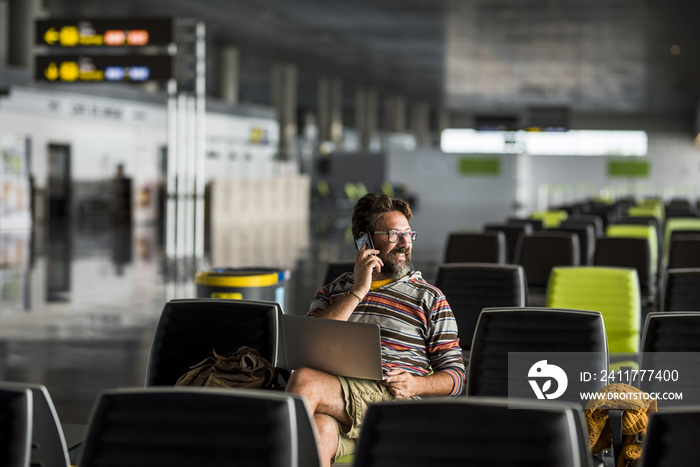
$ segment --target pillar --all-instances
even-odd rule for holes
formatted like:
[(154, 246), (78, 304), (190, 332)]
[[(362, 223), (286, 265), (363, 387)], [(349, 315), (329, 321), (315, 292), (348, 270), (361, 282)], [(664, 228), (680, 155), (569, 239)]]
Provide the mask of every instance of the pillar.
[(430, 123), (430, 109), (427, 102), (422, 101), (414, 104), (411, 108), (411, 130), (415, 137), (416, 141), (418, 147), (425, 147), (430, 146), (431, 142)]
[(236, 106), (239, 102), (239, 51), (237, 47), (231, 46), (225, 46), (218, 53), (218, 73), (217, 94), (225, 103)]
[(6, 66), (8, 63), (8, 58), (9, 49), (8, 44), (10, 39), (9, 24), (9, 2), (6, 0), (0, 0), (0, 66)]
[(272, 74), (272, 103), (276, 110), (279, 126), (279, 140), (278, 155), (280, 160), (285, 161), (292, 161), (296, 159), (295, 143), (297, 131), (296, 112), (297, 114), (297, 92), (298, 74), (296, 65), (288, 63), (278, 63), (273, 67)]
[(343, 108), (342, 81), (338, 78), (332, 78), (322, 77), (319, 81), (318, 104), (318, 115), (319, 137), (319, 142), (330, 141), (337, 146), (341, 145), (343, 128), (342, 113)]
[(384, 104), (384, 127), (386, 131), (396, 133), (405, 133), (407, 130), (406, 119), (407, 112), (406, 105), (406, 100), (404, 96), (394, 95), (386, 98)]
[(35, 28), (35, 20), (39, 18), (41, 14), (42, 0), (10, 0), (8, 20), (9, 26), (8, 47), (8, 63), (33, 70), (33, 55)]
[(377, 125), (378, 119), (378, 101), (376, 89), (372, 88), (361, 87), (357, 89), (355, 99), (355, 127), (357, 132), (361, 150), (365, 151), (369, 151), (371, 142), (378, 131)]

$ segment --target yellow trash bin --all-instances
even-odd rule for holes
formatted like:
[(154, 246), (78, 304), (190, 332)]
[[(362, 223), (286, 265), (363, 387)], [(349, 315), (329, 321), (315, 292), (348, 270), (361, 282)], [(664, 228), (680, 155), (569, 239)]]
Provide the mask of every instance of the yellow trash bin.
[(289, 270), (282, 270), (266, 268), (213, 268), (195, 273), (195, 281), (198, 298), (211, 298), (257, 300), (273, 301), (278, 303), (282, 306), (283, 310), (287, 308), (286, 297), (286, 288), (291, 274)]

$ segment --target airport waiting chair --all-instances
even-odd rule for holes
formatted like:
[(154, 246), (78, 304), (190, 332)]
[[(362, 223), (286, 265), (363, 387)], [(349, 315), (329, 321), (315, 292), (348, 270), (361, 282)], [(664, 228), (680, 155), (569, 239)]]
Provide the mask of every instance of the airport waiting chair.
[(640, 205), (629, 207), (626, 212), (627, 215), (631, 217), (647, 217), (649, 216), (657, 218), (662, 223), (664, 219), (664, 209), (663, 204), (651, 204), (649, 205)]
[(686, 198), (675, 198), (665, 203), (665, 214), (667, 219), (682, 217), (688, 218), (697, 217), (697, 212), (695, 206)]
[(675, 209), (670, 209), (672, 210), (666, 209), (665, 220), (676, 218), (689, 218), (698, 217), (696, 212), (691, 210)]
[(593, 226), (594, 230), (595, 237), (599, 237), (604, 235), (605, 229), (602, 218), (599, 216), (587, 214), (572, 214), (565, 220), (559, 226), (564, 226), (570, 223), (573, 224), (587, 224)]
[(695, 212), (695, 208), (691, 202), (689, 198), (681, 196), (679, 197), (675, 197), (671, 199), (665, 203), (665, 210), (671, 209), (684, 210)]
[(700, 311), (700, 268), (689, 268), (685, 269), (670, 269), (666, 271), (663, 286), (661, 308), (662, 311)]
[(33, 397), (29, 389), (0, 389), (0, 465), (8, 467), (28, 467), (31, 455), (31, 441)]
[(700, 405), (700, 375), (697, 370), (700, 363), (700, 311), (680, 311), (678, 312), (656, 312), (648, 314), (642, 336), (640, 370), (646, 370), (647, 374), (642, 372), (634, 383), (642, 390), (651, 393), (682, 393), (682, 400), (667, 399), (656, 401), (660, 409), (675, 405)]
[(65, 436), (52, 399), (45, 385), (26, 383), (0, 381), (0, 390), (29, 390), (32, 398), (31, 439), (31, 460), (29, 465), (47, 467), (69, 467), (70, 461)]
[(579, 242), (579, 264), (584, 266), (592, 265), (596, 242), (595, 228), (593, 224), (587, 223), (562, 222), (558, 227), (547, 229), (551, 232), (561, 231), (566, 232), (571, 232), (577, 234)]
[(623, 216), (611, 222), (610, 225), (626, 224), (631, 225), (652, 225), (658, 230), (659, 234), (659, 238), (661, 238), (661, 230), (662, 222), (659, 221), (659, 219), (653, 216)]
[(342, 274), (348, 272), (353, 272), (355, 263), (355, 261), (339, 261), (335, 262), (330, 262), (327, 267), (323, 282), (321, 286), (328, 284), (337, 278)]
[[(509, 376), (516, 372), (525, 376), (536, 361), (524, 360), (513, 353), (540, 353), (553, 364), (559, 358), (565, 358), (568, 368), (587, 368), (592, 372), (608, 369), (608, 352), (605, 329), (602, 314), (596, 311), (543, 308), (512, 308), (486, 308), (480, 314), (472, 342), (465, 389), (467, 396), (536, 398), (527, 378), (509, 382)], [(605, 385), (599, 381), (592, 381), (582, 385), (582, 381), (570, 381), (569, 388), (560, 399), (582, 404), (578, 389), (595, 392)]]
[(697, 459), (697, 448), (696, 441), (700, 436), (700, 407), (694, 406), (659, 411), (651, 414), (642, 445), (642, 453), (639, 465), (645, 467), (682, 466), (696, 465)]
[(536, 465), (542, 467), (592, 467), (587, 445), (586, 425), (582, 409), (574, 405), (553, 401), (543, 402), (513, 399), (481, 398), (434, 398), (420, 401), (411, 400), (372, 404), (367, 412), (357, 446), (354, 467), (382, 467), (389, 466), (416, 467), (451, 466), (493, 466)]
[(548, 229), (558, 227), (561, 223), (567, 219), (568, 213), (564, 210), (550, 210), (546, 211), (535, 211), (530, 214), (531, 219), (537, 219), (541, 220), (545, 229)]
[[(233, 389), (169, 388), (112, 389), (99, 394), (91, 413), (79, 462), (80, 467), (94, 467), (106, 465), (134, 465), (180, 467), (236, 465), (252, 465), (264, 467), (319, 466), (316, 444), (308, 412), (299, 397), (282, 392)], [(306, 427), (300, 432), (299, 425)], [(298, 419), (305, 420), (301, 425)]]
[(505, 264), (507, 248), (505, 234), (499, 231), (489, 231), (487, 232), (453, 232), (448, 235), (444, 258), (444, 263), (465, 263), (469, 262), (478, 263), (490, 263)]
[(588, 205), (586, 211), (585, 209), (585, 214), (595, 216), (601, 219), (603, 226), (603, 230), (605, 230), (609, 224), (617, 218), (619, 218), (618, 210), (615, 206), (603, 203), (593, 203)]
[(659, 256), (660, 252), (656, 228), (650, 225), (616, 224), (611, 224), (606, 230), (606, 236), (610, 237), (627, 238), (642, 238), (647, 240), (649, 246), (651, 265), (651, 274), (656, 277), (660, 268), (660, 260)]
[(280, 352), (283, 347), (280, 341), (280, 333), (282, 309), (278, 303), (266, 301), (215, 299), (182, 299), (166, 302), (157, 325), (151, 346), (146, 378), (146, 386), (171, 386), (194, 365), (208, 357), (213, 349), (220, 354), (236, 351), (240, 347), (245, 345), (254, 349), (275, 366), (283, 366), (283, 358)]
[(665, 225), (663, 243), (663, 263), (667, 265), (670, 248), (671, 238), (674, 231), (688, 231), (683, 233), (697, 232), (700, 233), (700, 218), (694, 217), (689, 218), (676, 218), (668, 219)]
[(518, 225), (502, 224), (486, 224), (483, 228), (483, 232), (503, 232), (506, 239), (506, 264), (513, 264), (513, 260), (518, 240), (521, 235), (527, 236), (532, 234), (533, 230), (532, 226), (529, 224)]
[(641, 238), (611, 237), (603, 237), (597, 239), (593, 263), (594, 266), (607, 266), (633, 268), (637, 271), (640, 287), (640, 291), (643, 303), (649, 304), (655, 301), (657, 292), (657, 277), (653, 272), (650, 246), (647, 239)]
[(589, 267), (553, 267), (547, 290), (547, 306), (554, 308), (566, 308), (584, 310), (592, 310), (601, 312), (604, 321), (611, 362), (611, 366), (619, 366), (636, 360), (639, 351), (641, 316), (641, 304), (638, 274), (635, 269), (603, 266), (593, 266)]
[(695, 234), (679, 234), (675, 231), (672, 235), (669, 250), (667, 269), (700, 268), (700, 230)]
[(457, 322), (461, 347), (464, 353), (468, 354), (479, 315), (484, 308), (493, 307), (523, 307), (527, 305), (527, 286), (522, 266), (516, 265), (501, 265), (482, 263), (453, 263), (440, 265), (437, 272), (435, 284), (445, 295)]
[(529, 305), (534, 306), (544, 306), (546, 299), (546, 288), (552, 268), (559, 266), (576, 266), (580, 264), (579, 254), (580, 250), (578, 236), (570, 232), (561, 232), (539, 231), (527, 236), (521, 237), (516, 248), (514, 263), (523, 266), (528, 285)]
[(543, 230), (546, 228), (544, 220), (530, 217), (520, 218), (522, 217), (510, 217), (505, 221), (509, 225), (529, 225), (533, 231), (538, 231)]

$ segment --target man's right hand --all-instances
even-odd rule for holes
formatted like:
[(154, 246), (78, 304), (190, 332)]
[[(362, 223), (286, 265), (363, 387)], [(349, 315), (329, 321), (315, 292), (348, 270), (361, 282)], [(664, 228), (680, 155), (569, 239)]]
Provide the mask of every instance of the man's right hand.
[(366, 244), (357, 253), (356, 258), (353, 275), (354, 275), (354, 284), (353, 291), (363, 298), (369, 292), (371, 284), (373, 271), (380, 275), (383, 262), (377, 255), (379, 250), (369, 248)]

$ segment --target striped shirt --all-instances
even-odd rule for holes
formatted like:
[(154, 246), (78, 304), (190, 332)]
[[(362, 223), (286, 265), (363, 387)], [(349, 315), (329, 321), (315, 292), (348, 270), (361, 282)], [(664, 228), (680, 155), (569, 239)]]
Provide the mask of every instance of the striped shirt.
[[(353, 312), (348, 321), (364, 322), (378, 324), (381, 330), (382, 359), (385, 370), (394, 369), (402, 369), (416, 375), (428, 375), (431, 370), (436, 372), (440, 371), (450, 375), (453, 380), (453, 389), (450, 395), (457, 395), (461, 393), (465, 377), (465, 368), (458, 338), (456, 321), (443, 293), (437, 288), (424, 281), (420, 272), (415, 271), (398, 280), (369, 292)], [(345, 273), (318, 291), (311, 304), (308, 316), (315, 316), (316, 312), (324, 309), (345, 296), (354, 284), (353, 273)]]

